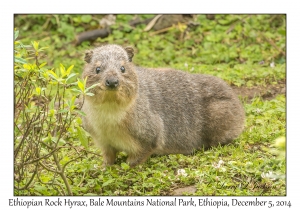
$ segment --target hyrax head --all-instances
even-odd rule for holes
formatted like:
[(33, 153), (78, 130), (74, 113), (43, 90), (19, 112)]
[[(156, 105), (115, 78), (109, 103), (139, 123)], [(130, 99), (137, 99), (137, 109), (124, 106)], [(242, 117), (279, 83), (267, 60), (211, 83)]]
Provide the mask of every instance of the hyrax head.
[(87, 87), (97, 84), (97, 85), (92, 91), (95, 95), (92, 97), (88, 97), (92, 100), (96, 100), (101, 103), (109, 102), (114, 103), (127, 103), (134, 99), (137, 91), (138, 85), (137, 77), (134, 66), (131, 62), (134, 55), (133, 48), (129, 47), (124, 48), (120, 46), (116, 45), (105, 45), (92, 50), (87, 51), (84, 59), (86, 62), (82, 76), (83, 78), (87, 78)]

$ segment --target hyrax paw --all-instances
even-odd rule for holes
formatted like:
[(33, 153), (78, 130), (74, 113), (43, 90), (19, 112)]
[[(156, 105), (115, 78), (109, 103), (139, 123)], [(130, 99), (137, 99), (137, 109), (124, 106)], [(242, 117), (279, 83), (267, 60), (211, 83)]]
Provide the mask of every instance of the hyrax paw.
[(126, 162), (131, 166), (129, 167), (134, 167), (145, 162), (147, 160), (148, 156), (144, 157), (132, 156), (128, 156), (127, 160)]
[(109, 166), (114, 164), (115, 163), (115, 159), (113, 158), (104, 157), (103, 160), (104, 158), (103, 165), (104, 166)]
[(128, 156), (126, 161), (129, 166), (130, 164), (130, 167), (133, 167), (137, 165), (138, 163), (138, 159), (134, 156), (129, 156), (131, 155)]
[(115, 163), (108, 163), (104, 161), (102, 164), (103, 167), (105, 167), (113, 165)]

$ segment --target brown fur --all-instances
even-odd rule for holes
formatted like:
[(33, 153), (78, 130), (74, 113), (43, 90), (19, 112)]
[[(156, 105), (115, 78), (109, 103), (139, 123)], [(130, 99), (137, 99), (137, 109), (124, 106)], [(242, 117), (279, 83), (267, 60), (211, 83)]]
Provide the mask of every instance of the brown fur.
[(189, 154), (197, 149), (226, 144), (239, 136), (243, 129), (245, 118), (244, 110), (241, 103), (230, 87), (221, 79), (209, 75), (191, 74), (167, 68), (158, 70), (137, 67), (131, 62), (133, 55), (133, 49), (129, 47), (123, 48), (117, 45), (106, 45), (87, 52), (85, 58), (86, 64), (83, 74), (83, 78), (87, 77), (87, 86), (98, 84), (92, 91), (95, 95), (87, 97), (83, 106), (83, 110), (86, 114), (84, 121), (84, 126), (91, 134), (97, 145), (101, 148), (105, 164), (114, 164), (117, 151), (125, 151), (128, 155), (127, 162), (132, 166), (142, 163), (152, 154), (169, 154), (176, 153)]

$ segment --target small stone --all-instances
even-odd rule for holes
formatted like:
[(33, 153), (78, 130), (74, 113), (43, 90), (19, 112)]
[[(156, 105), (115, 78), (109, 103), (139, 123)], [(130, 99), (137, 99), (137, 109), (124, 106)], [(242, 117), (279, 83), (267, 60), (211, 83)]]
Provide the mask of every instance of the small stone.
[(178, 196), (183, 195), (185, 193), (195, 193), (197, 190), (198, 189), (194, 186), (186, 186), (188, 187), (179, 188), (174, 190), (171, 194), (171, 195)]

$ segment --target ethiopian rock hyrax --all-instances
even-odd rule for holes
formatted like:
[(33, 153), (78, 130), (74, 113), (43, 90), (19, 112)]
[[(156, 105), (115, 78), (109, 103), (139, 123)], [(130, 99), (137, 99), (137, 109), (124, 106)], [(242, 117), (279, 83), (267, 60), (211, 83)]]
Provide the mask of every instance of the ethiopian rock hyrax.
[(87, 77), (87, 86), (98, 84), (92, 91), (95, 96), (86, 96), (85, 101), (82, 108), (86, 115), (83, 120), (84, 127), (90, 134), (103, 153), (104, 164), (110, 165), (114, 163), (118, 151), (125, 151), (128, 155), (127, 162), (132, 166), (142, 163), (152, 154), (170, 154), (174, 153), (189, 154), (198, 149), (225, 144), (230, 142), (242, 132), (244, 126), (245, 116), (243, 106), (231, 88), (222, 80), (213, 76), (198, 74), (190, 74), (182, 71), (170, 69), (149, 69), (135, 66), (131, 61), (134, 55), (132, 47), (123, 48), (117, 45), (105, 45), (86, 52), (85, 57), (86, 64), (83, 73), (83, 78)]

